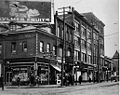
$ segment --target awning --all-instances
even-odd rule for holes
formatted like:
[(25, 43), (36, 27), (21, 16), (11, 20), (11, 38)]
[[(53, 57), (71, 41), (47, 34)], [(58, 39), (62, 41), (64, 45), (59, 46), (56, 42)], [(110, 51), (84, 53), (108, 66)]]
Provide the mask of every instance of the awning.
[(61, 68), (56, 65), (50, 64), (53, 68), (60, 72), (61, 72)]
[(94, 67), (95, 69), (96, 65), (92, 64), (89, 64), (85, 62), (81, 61), (82, 62), (78, 61), (78, 65), (83, 68), (87, 67), (85, 68), (89, 67), (87, 66)]

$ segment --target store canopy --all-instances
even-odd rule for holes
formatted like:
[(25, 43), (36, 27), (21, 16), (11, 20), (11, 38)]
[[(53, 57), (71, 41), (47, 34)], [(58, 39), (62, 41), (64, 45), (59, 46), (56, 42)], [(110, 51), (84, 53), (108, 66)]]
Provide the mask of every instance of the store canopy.
[(82, 62), (78, 61), (78, 64), (81, 68), (86, 67), (87, 69), (88, 66), (93, 67), (94, 67), (95, 69), (96, 65), (92, 64), (89, 64), (85, 62), (80, 61)]
[(52, 64), (50, 64), (53, 68), (60, 72), (61, 72), (61, 68), (56, 65)]

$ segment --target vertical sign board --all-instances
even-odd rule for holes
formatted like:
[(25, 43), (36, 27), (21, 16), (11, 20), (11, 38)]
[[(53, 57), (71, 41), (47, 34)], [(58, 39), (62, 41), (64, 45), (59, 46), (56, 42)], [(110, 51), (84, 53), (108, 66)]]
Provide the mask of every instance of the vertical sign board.
[(52, 13), (53, 9), (53, 5), (52, 7), (53, 1), (49, 0), (0, 0), (0, 20), (1, 24), (3, 22), (9, 23), (9, 21), (13, 20), (18, 22), (19, 23), (38, 23), (51, 22), (51, 16), (53, 12)]

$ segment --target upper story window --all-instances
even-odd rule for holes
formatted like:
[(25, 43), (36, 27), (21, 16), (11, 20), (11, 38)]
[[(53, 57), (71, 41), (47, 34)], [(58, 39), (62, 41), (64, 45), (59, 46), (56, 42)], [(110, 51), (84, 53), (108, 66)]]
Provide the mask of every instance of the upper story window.
[(67, 30), (66, 35), (66, 39), (68, 42), (69, 38), (69, 32)]
[(90, 40), (91, 38), (91, 34), (90, 30), (87, 29), (87, 39)]
[(16, 42), (12, 42), (11, 45), (11, 51), (12, 53), (16, 53), (16, 50), (17, 46)]
[(47, 52), (50, 52), (50, 44), (48, 42), (47, 47)]
[(86, 29), (82, 24), (81, 29), (81, 35), (82, 37), (86, 37)]
[(23, 52), (27, 52), (27, 41), (24, 41), (22, 44), (22, 48)]
[(72, 41), (72, 34), (70, 30), (69, 36), (69, 40)]
[(56, 32), (58, 38), (59, 36), (60, 38), (60, 27), (58, 25), (57, 30), (57, 34)]
[(85, 47), (86, 49), (86, 42), (83, 38), (81, 41), (81, 44), (84, 49)]
[(75, 26), (75, 31), (78, 32), (79, 32), (79, 22), (77, 21), (74, 22)]
[(0, 54), (2, 54), (2, 44), (0, 42)]
[(10, 25), (10, 30), (16, 30), (16, 27), (18, 26), (14, 25)]
[(61, 57), (62, 57), (62, 48), (60, 47), (59, 49), (58, 56)]
[(40, 43), (40, 52), (44, 52), (44, 44), (41, 40)]
[(80, 45), (79, 41), (80, 41), (78, 37), (76, 36), (75, 35), (74, 40), (75, 46), (79, 46)]
[(74, 59), (77, 60), (78, 60), (79, 51), (75, 50), (74, 53)]
[(56, 46), (53, 46), (53, 55), (56, 55)]
[(68, 57), (71, 56), (71, 53), (69, 49), (67, 52), (67, 55)]

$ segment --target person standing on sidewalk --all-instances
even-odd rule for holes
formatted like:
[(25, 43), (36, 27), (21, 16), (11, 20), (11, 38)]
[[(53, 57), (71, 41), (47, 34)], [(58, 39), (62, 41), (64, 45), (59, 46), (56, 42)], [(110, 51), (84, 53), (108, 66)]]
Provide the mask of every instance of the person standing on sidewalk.
[(2, 88), (2, 91), (4, 91), (4, 83), (3, 78), (3, 74), (1, 74), (0, 83), (2, 84), (0, 84)]
[(20, 85), (20, 77), (18, 75), (17, 82), (19, 88)]
[(82, 76), (80, 74), (79, 78), (79, 82), (81, 85), (82, 80)]

